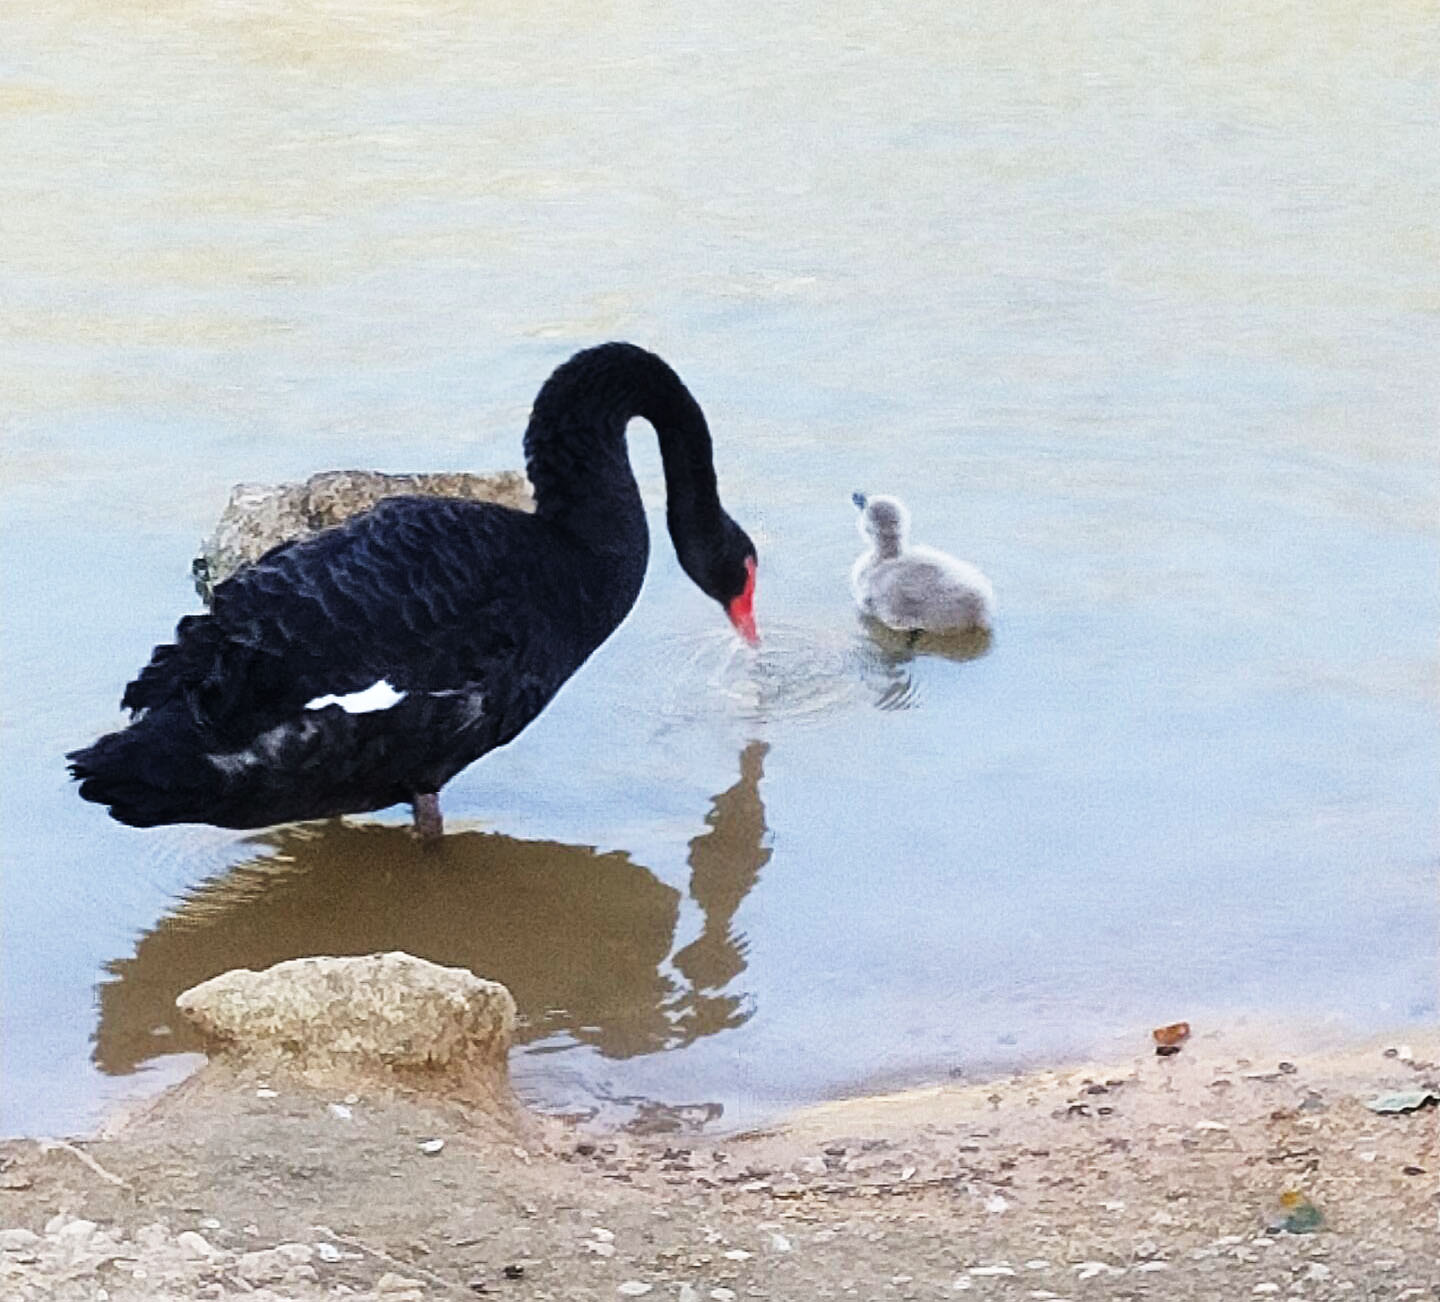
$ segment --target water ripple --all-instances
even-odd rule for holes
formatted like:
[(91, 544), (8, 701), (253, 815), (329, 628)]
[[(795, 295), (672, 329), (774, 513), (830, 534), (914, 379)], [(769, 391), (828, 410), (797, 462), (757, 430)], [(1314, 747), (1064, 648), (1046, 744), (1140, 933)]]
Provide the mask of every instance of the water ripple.
[(723, 630), (667, 640), (653, 650), (665, 684), (659, 711), (668, 719), (689, 722), (711, 713), (716, 695), (729, 701), (737, 716), (750, 723), (815, 724), (856, 705), (891, 710), (916, 708), (922, 699), (914, 671), (915, 649), (904, 644), (894, 647), (858, 631), (768, 622), (761, 646), (749, 648)]

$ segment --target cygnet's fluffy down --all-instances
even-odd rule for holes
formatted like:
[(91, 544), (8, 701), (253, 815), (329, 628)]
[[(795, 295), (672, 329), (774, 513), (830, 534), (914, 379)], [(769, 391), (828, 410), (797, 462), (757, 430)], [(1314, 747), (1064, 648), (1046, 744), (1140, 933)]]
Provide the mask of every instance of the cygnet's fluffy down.
[(870, 547), (851, 567), (851, 588), (860, 611), (895, 630), (935, 632), (990, 631), (993, 625), (995, 600), (991, 583), (976, 567), (930, 547), (908, 544), (909, 514), (902, 502), (892, 496), (868, 496), (856, 492), (851, 498), (860, 509), (859, 531)]

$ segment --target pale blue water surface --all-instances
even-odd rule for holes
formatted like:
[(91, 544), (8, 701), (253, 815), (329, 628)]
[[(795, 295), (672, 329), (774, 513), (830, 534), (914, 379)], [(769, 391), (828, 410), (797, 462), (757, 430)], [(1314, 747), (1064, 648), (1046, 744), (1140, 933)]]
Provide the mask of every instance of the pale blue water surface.
[[(71, 1132), (193, 1062), (173, 995), (215, 971), (306, 954), (401, 948), (506, 980), (527, 1016), (514, 1066), (527, 1098), (574, 1111), (688, 1103), (723, 1126), (868, 1086), (1107, 1051), (1176, 1016), (1209, 1026), (1249, 1016), (1373, 1031), (1437, 1018), (1437, 367), (1440, 39), (1427, 6), (1258, 5), (1168, 13), (1140, 3), (880, 6), (770, 5), (763, 23), (667, 10), (664, 23), (603, 7), (350, 0), (323, 8), (72, 2), (7, 16), (0, 65), (0, 371), (3, 496), (3, 1132)], [(516, 466), (529, 399), (574, 349), (617, 336), (655, 347), (685, 376), (710, 416), (725, 501), (761, 546), (760, 657), (741, 652), (669, 554), (654, 438), (637, 422), (631, 443), (652, 513), (656, 561), (636, 612), (534, 726), (446, 789), (453, 838), (440, 862), (416, 856), (393, 816), (246, 835), (206, 828), (124, 829), (73, 795), (61, 756), (116, 723), (122, 685), (194, 602), (187, 565), (236, 481), (281, 481), (329, 468), (482, 469)], [(920, 537), (979, 563), (999, 590), (1000, 628), (979, 659), (899, 655), (866, 640), (847, 593), (856, 488), (906, 497)]]

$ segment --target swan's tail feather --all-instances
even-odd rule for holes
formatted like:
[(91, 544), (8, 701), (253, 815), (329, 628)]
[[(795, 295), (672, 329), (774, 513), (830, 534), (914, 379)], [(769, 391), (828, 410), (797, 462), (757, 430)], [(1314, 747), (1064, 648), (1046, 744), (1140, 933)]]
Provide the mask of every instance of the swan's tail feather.
[(179, 822), (214, 821), (220, 784), (181, 708), (174, 705), (145, 715), (127, 728), (101, 737), (94, 744), (68, 754), (70, 774), (80, 782), (79, 793), (84, 799), (107, 806), (112, 816), (123, 823), (140, 828)]
[[(401, 783), (392, 774), (423, 771), (423, 753), (395, 752), (394, 739), (369, 715), (351, 715), (336, 707), (309, 712), (253, 736), (243, 746), (219, 741), (198, 725), (186, 705), (177, 701), (143, 713), (125, 729), (110, 734), (66, 757), (82, 798), (106, 806), (117, 821), (140, 828), (175, 823), (200, 823), (242, 829), (371, 810), (410, 800), (421, 787)], [(428, 778), (436, 791), (461, 763)], [(434, 729), (417, 728), (417, 748), (434, 735)]]

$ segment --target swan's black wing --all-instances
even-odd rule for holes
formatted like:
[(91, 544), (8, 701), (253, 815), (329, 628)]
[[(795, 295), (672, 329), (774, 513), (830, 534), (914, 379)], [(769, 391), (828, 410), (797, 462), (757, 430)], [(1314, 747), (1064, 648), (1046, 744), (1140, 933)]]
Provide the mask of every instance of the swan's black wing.
[[(595, 618), (597, 573), (547, 534), (532, 516), (490, 504), (396, 497), (334, 530), (275, 549), (216, 588), (210, 614), (187, 617), (126, 690), (122, 703), (138, 715), (132, 725), (69, 757), (85, 797), (110, 805), (116, 817), (144, 825), (188, 820), (250, 827), (382, 807), (438, 787), (475, 758), (518, 734), (620, 618)], [(362, 711), (316, 701), (357, 693), (384, 683), (395, 703)]]
[(537, 574), (529, 539), (534, 517), (494, 505), (429, 498), (393, 498), (338, 528), (275, 549), (215, 588), (211, 613), (181, 620), (174, 644), (157, 648), (148, 667), (127, 688), (122, 705), (143, 711), (182, 697), (200, 724), (236, 742), (270, 727), (322, 696), (345, 696), (384, 680), (399, 693), (456, 691), (495, 685), (544, 634), (562, 597), (563, 577)]

